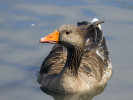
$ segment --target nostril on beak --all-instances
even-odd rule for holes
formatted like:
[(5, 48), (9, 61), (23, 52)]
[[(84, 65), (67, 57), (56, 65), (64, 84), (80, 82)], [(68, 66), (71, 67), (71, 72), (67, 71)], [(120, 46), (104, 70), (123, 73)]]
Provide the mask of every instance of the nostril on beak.
[(49, 36), (49, 38), (52, 38), (52, 36)]

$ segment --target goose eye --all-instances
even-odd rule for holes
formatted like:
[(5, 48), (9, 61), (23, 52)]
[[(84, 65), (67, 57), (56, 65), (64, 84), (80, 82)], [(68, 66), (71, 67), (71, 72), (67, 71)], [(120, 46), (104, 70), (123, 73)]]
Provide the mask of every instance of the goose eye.
[(68, 31), (66, 31), (67, 36), (70, 32)]

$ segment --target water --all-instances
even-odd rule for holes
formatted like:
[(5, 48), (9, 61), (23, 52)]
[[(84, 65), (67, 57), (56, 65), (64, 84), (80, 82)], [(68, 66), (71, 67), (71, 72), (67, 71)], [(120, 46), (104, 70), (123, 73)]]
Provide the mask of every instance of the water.
[[(76, 100), (78, 94), (75, 96), (69, 96), (55, 95), (51, 96), (46, 94), (42, 92), (39, 85), (36, 80), (38, 71), (43, 60), (47, 55), (51, 49), (53, 45), (49, 44), (39, 44), (39, 39), (47, 34), (52, 32), (59, 26), (65, 24), (76, 24), (77, 21), (88, 20), (92, 20), (92, 18), (96, 17), (100, 19), (105, 19), (106, 21), (102, 26), (103, 33), (107, 39), (107, 43), (110, 53), (112, 63), (113, 67), (113, 76), (104, 90), (101, 94), (94, 97), (93, 100), (132, 100), (133, 96), (133, 82), (132, 78), (133, 74), (133, 52), (132, 54), (133, 48), (133, 32), (132, 34), (133, 28), (133, 0), (72, 0), (71, 1), (65, 0), (11, 0), (13, 1), (7, 0), (0, 0), (0, 100), (54, 100), (53, 98), (59, 100), (59, 98), (64, 98), (64, 100), (71, 99)], [(81, 100), (89, 100), (88, 94), (87, 96), (80, 97)]]

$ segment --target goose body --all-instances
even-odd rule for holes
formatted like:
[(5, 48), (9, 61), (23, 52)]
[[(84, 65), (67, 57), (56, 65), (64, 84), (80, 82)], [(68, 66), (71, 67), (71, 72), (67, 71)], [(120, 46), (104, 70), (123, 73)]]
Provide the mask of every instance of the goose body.
[(74, 93), (82, 91), (86, 91), (88, 92), (96, 88), (103, 87), (105, 87), (112, 74), (112, 68), (109, 56), (109, 53), (106, 44), (105, 37), (104, 37), (102, 32), (99, 27), (100, 23), (104, 21), (100, 21), (96, 20), (98, 21), (93, 21), (90, 23), (85, 21), (81, 22), (78, 22), (78, 26), (70, 25), (63, 25), (58, 28), (55, 32), (45, 37), (40, 39), (41, 44), (42, 43), (54, 43), (55, 45), (49, 54), (44, 60), (40, 69), (39, 75), (38, 77), (38, 81), (41, 85), (42, 86), (53, 92), (62, 93)]

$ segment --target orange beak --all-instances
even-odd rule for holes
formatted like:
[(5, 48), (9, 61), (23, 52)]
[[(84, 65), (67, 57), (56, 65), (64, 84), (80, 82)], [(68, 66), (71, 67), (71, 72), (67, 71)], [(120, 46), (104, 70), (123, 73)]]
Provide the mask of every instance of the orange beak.
[(58, 40), (59, 36), (59, 33), (56, 29), (54, 32), (42, 38), (41, 38), (39, 42), (42, 43), (49, 43), (58, 44), (59, 42), (59, 38)]

